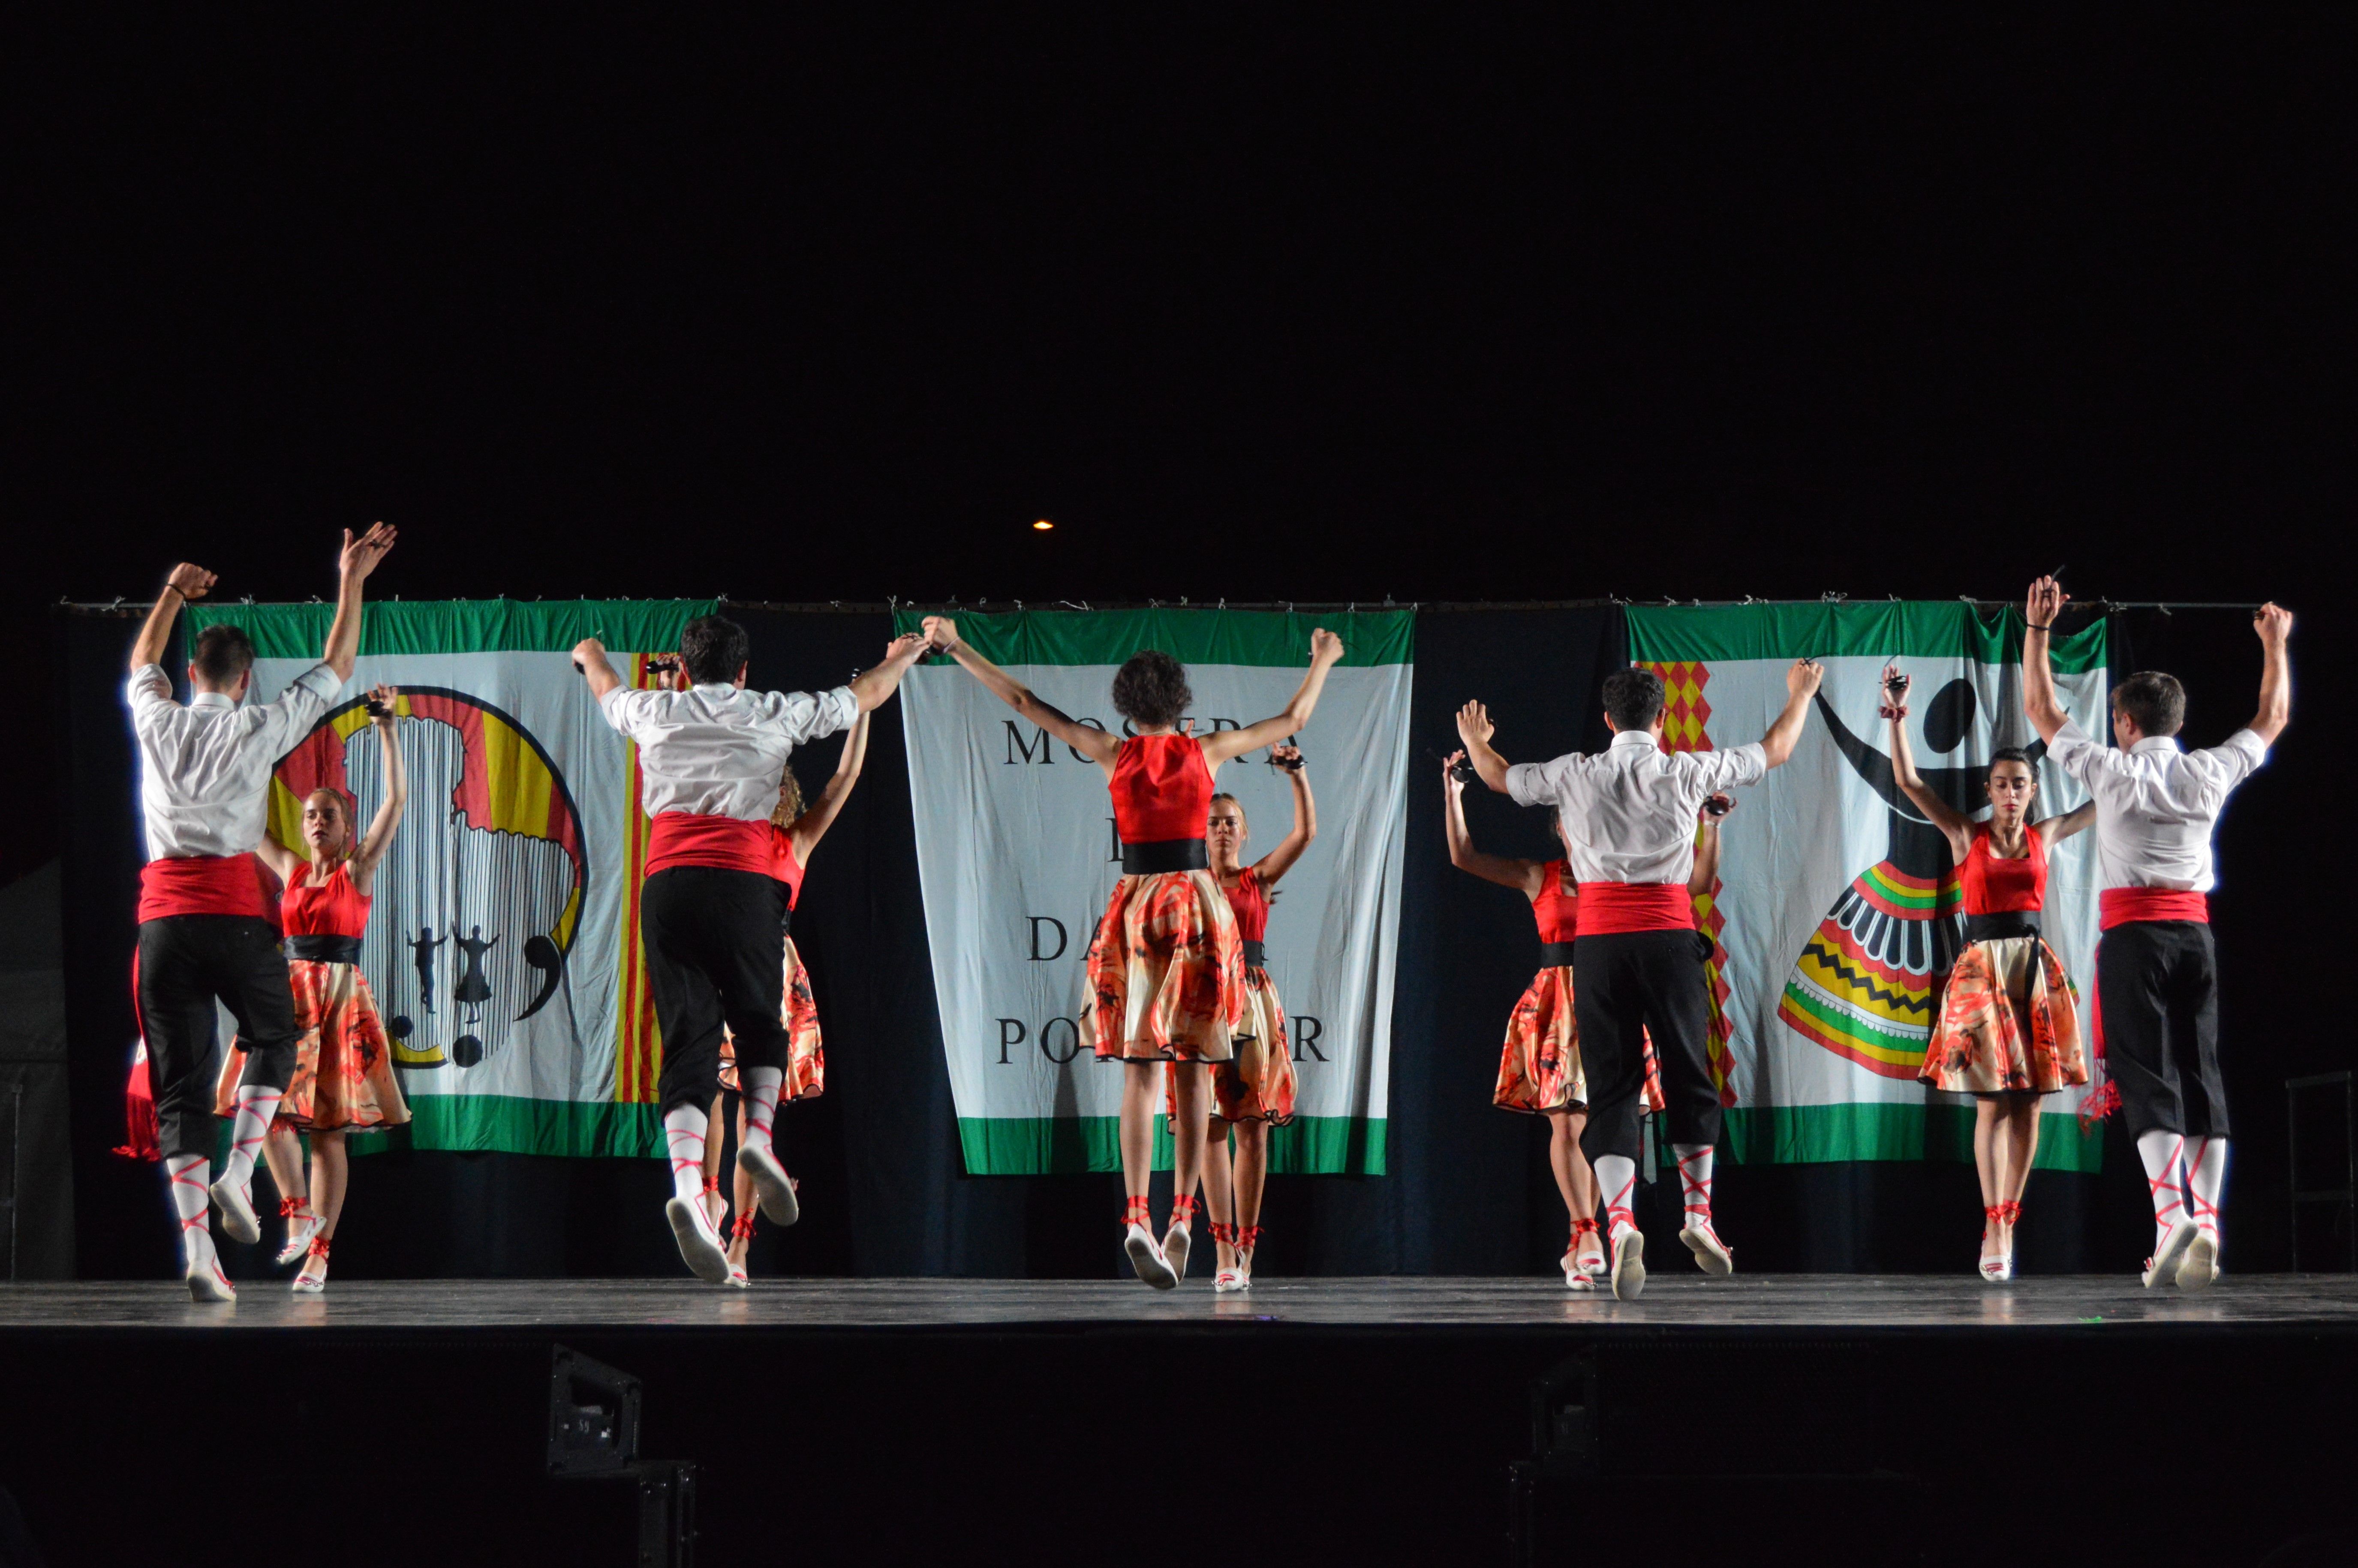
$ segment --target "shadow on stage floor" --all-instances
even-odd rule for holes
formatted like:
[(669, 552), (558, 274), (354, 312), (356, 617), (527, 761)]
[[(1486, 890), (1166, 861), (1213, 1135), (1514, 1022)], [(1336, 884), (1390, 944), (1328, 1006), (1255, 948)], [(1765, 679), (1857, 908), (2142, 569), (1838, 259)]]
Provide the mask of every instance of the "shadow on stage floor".
[(1238, 1298), (1091, 1282), (918, 1280), (766, 1281), (745, 1292), (651, 1281), (351, 1282), (308, 1301), (253, 1282), (233, 1307), (195, 1308), (167, 1283), (0, 1288), (0, 1474), (57, 1563), (239, 1563), (290, 1551), (339, 1562), (632, 1563), (633, 1501), (626, 1487), (548, 1479), (545, 1469), (550, 1348), (561, 1342), (644, 1379), (644, 1453), (699, 1464), (701, 1562), (871, 1563), (898, 1555), (957, 1563), (1507, 1563), (1519, 1530), (1530, 1562), (1669, 1554), (1819, 1563), (2257, 1562), (2295, 1535), (2350, 1529), (2358, 1434), (2358, 1281), (2349, 1277), (2233, 1277), (2203, 1294), (2141, 1291), (2134, 1279), (2042, 1279), (1997, 1289), (1942, 1278), (1662, 1276), (1634, 1303), (1520, 1279), (1268, 1280)]

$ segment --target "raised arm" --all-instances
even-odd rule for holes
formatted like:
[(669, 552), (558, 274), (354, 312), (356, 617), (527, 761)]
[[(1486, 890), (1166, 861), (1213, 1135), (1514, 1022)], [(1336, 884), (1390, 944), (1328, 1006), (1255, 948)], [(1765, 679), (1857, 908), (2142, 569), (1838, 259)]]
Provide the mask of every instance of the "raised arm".
[(2291, 613), (2272, 603), (2264, 604), (2254, 615), (2254, 627), (2263, 644), (2265, 660), (2257, 713), (2249, 727), (2266, 745), (2272, 746), (2288, 723), (2291, 687), (2288, 643), (2292, 623)]
[(1496, 728), (1487, 716), (1486, 705), (1477, 700), (1466, 702), (1456, 714), (1456, 725), (1465, 750), (1458, 754), (1469, 762), (1485, 784), (1496, 793), (1507, 793), (1508, 761), (1489, 745)]
[(2022, 658), (2024, 698), (2027, 717), (2043, 741), (2051, 743), (2069, 719), (2056, 694), (2050, 660), (2052, 626), (2067, 598), (2052, 577), (2038, 579), (2028, 590), (2025, 608), (2026, 628)]
[(339, 558), (339, 586), (337, 609), (322, 656), (340, 680), (350, 680), (357, 655), (362, 627), (362, 584), (396, 542), (397, 530), (378, 521), (357, 541), (349, 529), (343, 530), (344, 541)]
[(1120, 743), (1117, 738), (1096, 727), (1077, 722), (1044, 700), (960, 640), (954, 619), (930, 616), (923, 622), (930, 646), (950, 654), (961, 666), (1028, 720), (1100, 765), (1110, 774)]
[(593, 700), (601, 700), (608, 693), (624, 685), (621, 676), (613, 667), (600, 641), (594, 637), (581, 640), (572, 651), (572, 661), (576, 669), (584, 675)]
[(374, 870), (385, 855), (405, 811), (407, 793), (406, 772), (396, 733), (398, 688), (380, 684), (368, 694), (373, 709), (373, 724), (378, 739), (385, 786), (384, 797), (353, 858), (351, 871), (354, 890), (363, 896), (370, 894)]
[(907, 671), (927, 651), (927, 638), (918, 633), (909, 633), (896, 638), (888, 646), (886, 658), (876, 666), (861, 673), (848, 684), (862, 714), (872, 711), (892, 697)]
[(1790, 758), (1801, 734), (1812, 701), (1823, 679), (1823, 668), (1816, 661), (1803, 656), (1790, 667), (1787, 675), (1788, 702), (1762, 740), (1766, 766), (1771, 769), (1780, 765)]
[(825, 835), (839, 813), (862, 768), (871, 724), (870, 714), (863, 710), (844, 741), (838, 767), (815, 801), (789, 826), (788, 832), (796, 861), (807, 866), (811, 850)]
[(2095, 803), (2091, 799), (2067, 813), (2049, 818), (2035, 825), (2035, 828), (2050, 847), (2089, 827), (2094, 820)]
[(1884, 702), (1879, 712), (1888, 720), (1894, 780), (1900, 791), (1946, 838), (1952, 849), (1953, 862), (1962, 864), (1970, 852), (1974, 830), (1973, 822), (1927, 785), (1916, 768), (1906, 724), (1910, 679), (1892, 665), (1884, 671)]
[(1709, 894), (1716, 879), (1721, 851), (1721, 826), (1725, 816), (1735, 808), (1735, 797), (1721, 792), (1707, 798), (1699, 815), (1699, 826), (1693, 864), (1687, 885), (1690, 898)]
[(160, 665), (180, 607), (203, 597), (217, 579), (216, 574), (189, 563), (180, 563), (173, 568), (134, 643), (128, 666), (132, 673), (150, 665)]
[(1271, 761), (1287, 769), (1293, 793), (1293, 824), (1286, 837), (1255, 864), (1256, 874), (1264, 885), (1274, 884), (1295, 863), (1317, 834), (1315, 808), (1305, 764), (1297, 747), (1281, 746), (1272, 749)]
[(1466, 758), (1465, 752), (1455, 752), (1443, 763), (1445, 797), (1444, 820), (1452, 865), (1487, 881), (1513, 889), (1534, 900), (1541, 891), (1545, 862), (1490, 855), (1473, 849), (1464, 816), (1462, 800), (1464, 782), (1456, 773), (1455, 765)]
[(1345, 647), (1338, 636), (1322, 628), (1313, 632), (1310, 669), (1282, 713), (1234, 730), (1200, 738), (1207, 766), (1216, 769), (1221, 762), (1265, 746), (1273, 746), (1300, 732), (1309, 724), (1329, 669), (1343, 656)]

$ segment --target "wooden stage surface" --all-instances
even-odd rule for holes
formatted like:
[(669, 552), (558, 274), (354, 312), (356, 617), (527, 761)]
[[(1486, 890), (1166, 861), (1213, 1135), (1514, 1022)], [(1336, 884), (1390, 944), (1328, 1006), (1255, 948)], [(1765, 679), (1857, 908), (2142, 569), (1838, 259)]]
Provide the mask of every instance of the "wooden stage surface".
[(612, 1329), (978, 1329), (1060, 1325), (1169, 1327), (1268, 1324), (1401, 1332), (1566, 1329), (1581, 1331), (1974, 1331), (2126, 1325), (2190, 1330), (2358, 1328), (2358, 1275), (2232, 1276), (2204, 1293), (2142, 1290), (2134, 1275), (2034, 1278), (1995, 1288), (1969, 1277), (1797, 1275), (1706, 1280), (1684, 1271), (1656, 1273), (1640, 1301), (1621, 1304), (1606, 1293), (1571, 1292), (1552, 1280), (1441, 1277), (1266, 1279), (1244, 1293), (1221, 1296), (1196, 1280), (1172, 1292), (1154, 1292), (1135, 1282), (942, 1279), (763, 1280), (747, 1291), (705, 1286), (691, 1280), (516, 1280), (334, 1282), (323, 1297), (295, 1297), (279, 1280), (247, 1281), (234, 1304), (196, 1306), (175, 1281), (44, 1283), (0, 1286), (0, 1336), (64, 1330), (325, 1329), (379, 1331)]

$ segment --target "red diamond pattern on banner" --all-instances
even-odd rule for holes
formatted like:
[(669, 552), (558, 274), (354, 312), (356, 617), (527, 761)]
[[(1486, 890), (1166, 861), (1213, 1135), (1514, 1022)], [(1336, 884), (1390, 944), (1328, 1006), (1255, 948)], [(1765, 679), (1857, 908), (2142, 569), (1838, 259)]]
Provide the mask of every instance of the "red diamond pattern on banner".
[[(1706, 1044), (1710, 1070), (1723, 1107), (1732, 1107), (1736, 1100), (1726, 1004), (1732, 992), (1725, 978), (1725, 951), (1719, 939), (1725, 922), (1716, 904), (1724, 884), (1715, 877), (1710, 892), (1693, 899), (1696, 927), (1713, 941), (1713, 954), (1705, 968), (1710, 1011)], [(1660, 744), (1666, 752), (1714, 750), (1706, 727), (1712, 710), (1703, 692), (1710, 678), (1709, 665), (1701, 662), (1641, 662), (1639, 666), (1652, 670), (1663, 680), (1666, 690), (1665, 718)]]

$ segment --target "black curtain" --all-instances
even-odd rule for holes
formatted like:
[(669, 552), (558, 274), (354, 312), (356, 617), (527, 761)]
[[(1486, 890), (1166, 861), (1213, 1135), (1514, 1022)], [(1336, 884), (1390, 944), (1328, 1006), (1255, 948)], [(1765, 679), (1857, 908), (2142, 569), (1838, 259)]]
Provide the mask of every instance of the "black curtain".
[[(1381, 1177), (1272, 1177), (1261, 1261), (1271, 1274), (1545, 1273), (1563, 1247), (1564, 1216), (1546, 1168), (1544, 1124), (1489, 1105), (1505, 1016), (1537, 964), (1538, 940), (1524, 900), (1449, 868), (1441, 827), (1439, 758), (1456, 745), (1453, 713), (1468, 697), (1489, 703), (1506, 755), (1530, 761), (1604, 743), (1597, 687), (1626, 643), (1617, 611), (1429, 611), (1418, 619), (1406, 855), (1389, 1112), (1389, 1173)], [(761, 1273), (1119, 1277), (1118, 1176), (968, 1177), (957, 1146), (919, 888), (902, 725), (897, 706), (880, 716), (860, 786), (813, 860), (795, 928), (826, 1024), (828, 1092), (784, 1114), (781, 1138), (805, 1201), (801, 1224), (757, 1236), (753, 1265)], [(135, 1032), (127, 989), (139, 850), (135, 762), (121, 695), (134, 616), (64, 616), (67, 691), (57, 740), (66, 812), (64, 906), (79, 1263), (85, 1277), (157, 1277), (172, 1269), (173, 1236), (157, 1168), (121, 1160), (123, 1079)], [(668, 1183), (661, 1163), (396, 1151), (358, 1160), (335, 1258), (339, 1277), (674, 1275), (679, 1267), (659, 1208)], [(2269, 987), (2324, 962), (2322, 929), (2274, 892), (2266, 868), (2288, 862), (2306, 757), (2295, 731), (2226, 816), (2217, 912), (2239, 1155), (2227, 1213), (2242, 1268), (2281, 1267), (2287, 1240), (2282, 1078), (2348, 1065), (2348, 1046), (2321, 1033), (2257, 1036)], [(1975, 1248), (1980, 1206), (1969, 1164), (1907, 1163), (1750, 1167), (1721, 1165), (1722, 1225), (1747, 1270), (1963, 1271)], [(2115, 1121), (2102, 1177), (2034, 1175), (2020, 1243), (2027, 1270), (2129, 1268), (2147, 1244), (2143, 1182)], [(2258, 665), (2248, 632), (2226, 616), (2121, 623), (2115, 666), (2158, 662), (2186, 674), (2194, 699), (2190, 741), (2215, 742), (2248, 717)], [(752, 683), (766, 687), (823, 687), (875, 661), (892, 633), (885, 615), (736, 610), (752, 637)], [(1486, 849), (1537, 857), (1554, 852), (1544, 817), (1476, 787), (1468, 795), (1471, 829)], [(1640, 1197), (1647, 1225), (1666, 1234), (1676, 1227), (1675, 1181), (1663, 1178)], [(839, 754), (832, 739), (796, 757), (806, 791), (817, 789)], [(268, 1274), (264, 1249), (231, 1249), (233, 1273)]]

